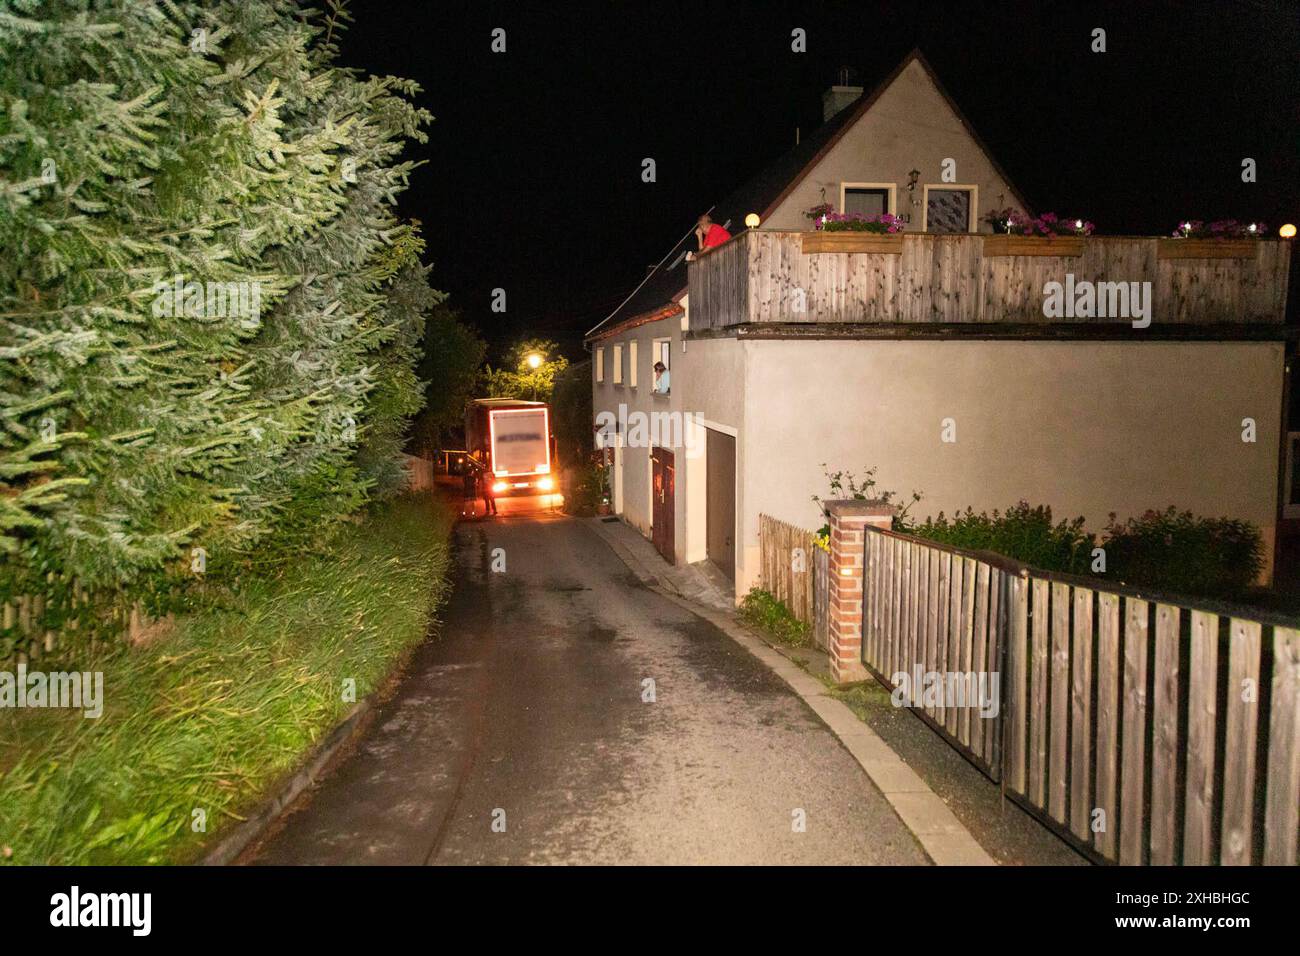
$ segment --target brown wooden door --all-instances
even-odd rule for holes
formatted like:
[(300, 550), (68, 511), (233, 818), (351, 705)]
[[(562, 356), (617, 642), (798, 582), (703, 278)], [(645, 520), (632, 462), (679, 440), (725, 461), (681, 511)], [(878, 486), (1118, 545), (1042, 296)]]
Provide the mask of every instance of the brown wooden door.
[(674, 553), (675, 545), (674, 520), (675, 468), (673, 452), (660, 448), (654, 448), (652, 454), (652, 540), (659, 553), (670, 563), (675, 563)]
[(735, 437), (708, 428), (706, 451), (707, 490), (706, 523), (706, 546), (708, 558), (733, 581), (735, 577)]

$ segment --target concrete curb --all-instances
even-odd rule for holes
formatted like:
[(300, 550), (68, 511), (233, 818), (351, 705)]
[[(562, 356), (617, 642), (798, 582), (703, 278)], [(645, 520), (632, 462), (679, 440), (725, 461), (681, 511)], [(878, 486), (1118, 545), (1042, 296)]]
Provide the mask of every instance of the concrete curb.
[(265, 799), (256, 811), (222, 838), (196, 862), (201, 866), (220, 866), (236, 864), (244, 852), (261, 840), (301, 794), (320, 780), (335, 757), (359, 738), (366, 730), (381, 704), (388, 700), (404, 676), (415, 653), (428, 636), (427, 631), (420, 641), (403, 650), (394, 661), (387, 675), (375, 690), (355, 705), (345, 718), (315, 747), (301, 767), (293, 773), (273, 795)]
[(683, 608), (712, 623), (783, 679), (829, 728), (851, 754), (935, 864), (963, 866), (994, 866), (998, 863), (973, 837), (943, 800), (886, 743), (845, 704), (827, 695), (825, 685), (749, 630), (739, 625), (731, 616), (686, 599), (597, 522), (588, 524), (644, 584)]
[(360, 733), (374, 707), (373, 695), (357, 705), (350, 713), (313, 752), (307, 763), (292, 775), (278, 792), (266, 800), (254, 814), (236, 827), (201, 858), (199, 866), (222, 866), (231, 864), (275, 822), (289, 805), (318, 780), (331, 759)]

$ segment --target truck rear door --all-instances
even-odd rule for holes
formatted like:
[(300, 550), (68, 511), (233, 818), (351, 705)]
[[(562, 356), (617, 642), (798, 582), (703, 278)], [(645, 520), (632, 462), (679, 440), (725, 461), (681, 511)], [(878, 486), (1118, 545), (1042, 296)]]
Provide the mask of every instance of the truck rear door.
[(549, 425), (548, 408), (536, 408), (496, 409), (491, 412), (492, 452), (492, 468), (496, 475), (505, 477), (550, 472)]

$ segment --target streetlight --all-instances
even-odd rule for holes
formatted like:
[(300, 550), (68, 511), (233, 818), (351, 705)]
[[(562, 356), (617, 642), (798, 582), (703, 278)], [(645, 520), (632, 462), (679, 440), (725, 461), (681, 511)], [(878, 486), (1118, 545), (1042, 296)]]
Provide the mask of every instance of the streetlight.
[[(537, 371), (543, 362), (543, 356), (538, 352), (531, 352), (526, 357), (525, 361), (530, 370)], [(533, 375), (532, 382), (532, 400), (537, 401), (537, 377)]]

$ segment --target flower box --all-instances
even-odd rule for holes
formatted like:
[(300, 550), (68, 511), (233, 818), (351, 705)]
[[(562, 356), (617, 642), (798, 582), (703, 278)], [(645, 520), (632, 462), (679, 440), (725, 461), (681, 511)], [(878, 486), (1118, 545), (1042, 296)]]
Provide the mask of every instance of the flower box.
[(984, 257), (1005, 256), (1077, 257), (1082, 255), (1085, 241), (1083, 236), (1053, 236), (1049, 237), (1016, 235), (1011, 234), (985, 236), (983, 244), (983, 253)]
[(1157, 260), (1178, 259), (1225, 259), (1254, 258), (1259, 239), (1231, 239), (1162, 238), (1157, 241)]
[(801, 234), (802, 254), (831, 253), (867, 253), (891, 255), (901, 255), (904, 237), (903, 233), (877, 233), (846, 230), (844, 231), (820, 231)]

